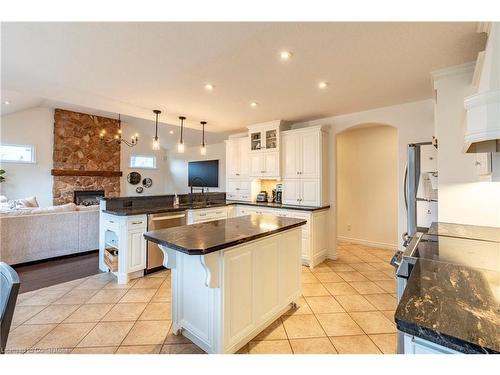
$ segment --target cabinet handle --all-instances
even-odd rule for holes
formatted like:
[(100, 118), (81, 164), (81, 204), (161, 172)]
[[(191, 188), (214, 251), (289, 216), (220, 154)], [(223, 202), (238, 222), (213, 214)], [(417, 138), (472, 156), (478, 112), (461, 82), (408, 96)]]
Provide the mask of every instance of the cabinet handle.
[(143, 221), (136, 221), (131, 223), (134, 225), (143, 224)]
[(239, 176), (240, 174), (241, 173), (236, 173), (236, 176)]
[(215, 213), (217, 214), (223, 214), (223, 211), (219, 211), (217, 212)]
[(236, 190), (240, 190), (240, 188), (236, 188)]
[(114, 221), (109, 220), (108, 223), (113, 224), (114, 224)]
[(206, 216), (206, 213), (199, 213), (199, 216)]

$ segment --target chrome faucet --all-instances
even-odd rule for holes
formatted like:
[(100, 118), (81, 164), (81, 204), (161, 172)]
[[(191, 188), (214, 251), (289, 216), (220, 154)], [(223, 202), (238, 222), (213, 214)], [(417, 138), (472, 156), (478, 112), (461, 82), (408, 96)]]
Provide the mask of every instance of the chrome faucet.
[(205, 180), (200, 177), (196, 177), (191, 181), (190, 192), (190, 201), (191, 205), (194, 201), (193, 196), (193, 189), (195, 188), (192, 184), (196, 181), (201, 181), (202, 184), (201, 189), (202, 196), (204, 197), (205, 192), (204, 190), (204, 186), (205, 188), (207, 184)]

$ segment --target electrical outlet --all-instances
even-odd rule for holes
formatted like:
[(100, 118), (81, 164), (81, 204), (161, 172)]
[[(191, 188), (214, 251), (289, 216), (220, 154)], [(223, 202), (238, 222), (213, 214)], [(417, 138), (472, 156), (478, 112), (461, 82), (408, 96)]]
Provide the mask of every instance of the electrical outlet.
[(351, 231), (351, 226), (349, 223), (347, 226), (347, 231)]

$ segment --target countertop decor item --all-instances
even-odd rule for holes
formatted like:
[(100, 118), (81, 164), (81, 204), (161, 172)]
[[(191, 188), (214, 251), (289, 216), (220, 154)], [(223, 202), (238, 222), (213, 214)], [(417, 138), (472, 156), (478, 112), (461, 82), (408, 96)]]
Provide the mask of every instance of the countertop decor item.
[(127, 180), (130, 184), (135, 185), (139, 184), (141, 181), (141, 177), (140, 173), (136, 172), (130, 172), (127, 176)]
[(118, 144), (123, 143), (130, 147), (134, 147), (138, 142), (138, 135), (137, 133), (132, 136), (130, 141), (127, 140), (122, 138), (121, 121), (121, 117), (119, 113), (118, 118), (118, 129), (117, 134), (116, 134), (111, 138), (107, 140), (104, 139), (106, 133), (105, 129), (102, 129), (99, 134), (100, 139), (101, 143), (104, 143), (117, 142)]
[(160, 150), (160, 146), (158, 134), (158, 117), (161, 112), (160, 110), (153, 110), (153, 112), (155, 115), (155, 135), (153, 139), (153, 144), (152, 149), (156, 151)]
[(144, 178), (142, 181), (142, 185), (146, 188), (150, 188), (152, 186), (153, 182), (151, 178)]
[(140, 194), (143, 193), (143, 189), (144, 190), (142, 186), (138, 186), (136, 189), (136, 192)]
[(0, 183), (4, 182), (5, 181), (5, 177), (2, 176), (5, 174), (5, 170), (1, 169), (0, 170)]

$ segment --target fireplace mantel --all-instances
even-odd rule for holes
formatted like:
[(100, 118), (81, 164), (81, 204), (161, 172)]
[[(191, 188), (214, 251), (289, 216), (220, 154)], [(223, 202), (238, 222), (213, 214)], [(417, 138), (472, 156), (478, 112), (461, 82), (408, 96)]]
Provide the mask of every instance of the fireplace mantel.
[(74, 170), (56, 169), (52, 169), (51, 172), (52, 176), (82, 176), (105, 177), (120, 177), (124, 174), (120, 171), (102, 171)]

